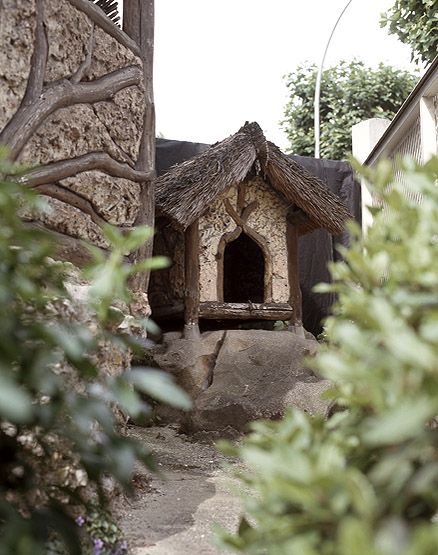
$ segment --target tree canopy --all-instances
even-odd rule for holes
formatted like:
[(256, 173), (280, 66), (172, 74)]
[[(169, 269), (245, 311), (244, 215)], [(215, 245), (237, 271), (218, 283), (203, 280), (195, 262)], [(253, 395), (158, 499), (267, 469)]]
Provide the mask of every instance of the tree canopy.
[(410, 46), (412, 50), (411, 60), (418, 62), (429, 63), (434, 59), (438, 51), (438, 13), (436, 4), (436, 0), (396, 0), (393, 6), (389, 9), (387, 13), (383, 13), (381, 17), (381, 27), (387, 27), (390, 34), (397, 35), (400, 41)]
[[(409, 72), (381, 64), (375, 69), (366, 66), (363, 62), (355, 60), (350, 62), (341, 61), (338, 65), (325, 70), (322, 78), (320, 111), (321, 117), (321, 156), (325, 158), (345, 159), (351, 151), (351, 127), (362, 120), (374, 117), (392, 118), (415, 85), (417, 78)], [(285, 118), (281, 124), (286, 132), (290, 143), (290, 150), (293, 154), (314, 156), (314, 97), (317, 69), (315, 65), (303, 64), (285, 78), (290, 97), (285, 109)]]

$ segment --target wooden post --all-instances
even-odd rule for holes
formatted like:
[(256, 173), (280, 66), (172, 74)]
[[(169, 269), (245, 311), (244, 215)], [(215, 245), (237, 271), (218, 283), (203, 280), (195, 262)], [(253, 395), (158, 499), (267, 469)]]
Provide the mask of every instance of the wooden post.
[(123, 30), (140, 46), (140, 20), (141, 8), (142, 0), (124, 0), (123, 7)]
[(302, 322), (302, 296), (300, 287), (299, 276), (298, 238), (297, 227), (288, 221), (287, 224), (287, 240), (288, 262), (289, 296), (289, 303), (293, 309), (293, 316), (289, 323), (289, 330), (304, 338), (304, 330)]
[(198, 219), (187, 228), (185, 235), (185, 318), (184, 337), (187, 339), (200, 339), (199, 322), (199, 304), (200, 300), (199, 289), (199, 280), (200, 276), (199, 265), (199, 228)]
[[(155, 203), (154, 181), (155, 175), (155, 112), (153, 92), (153, 64), (154, 42), (154, 0), (124, 0), (123, 19), (123, 30), (139, 45), (143, 64), (144, 90), (144, 101), (145, 107), (143, 121), (143, 130), (136, 167), (137, 170), (149, 172), (152, 177), (149, 181), (141, 183), (139, 211), (134, 226), (143, 225), (154, 226)], [(149, 271), (134, 277), (130, 285), (134, 291), (146, 292), (149, 284)], [(139, 248), (131, 257), (132, 261), (144, 260), (152, 255), (153, 241), (151, 240)]]

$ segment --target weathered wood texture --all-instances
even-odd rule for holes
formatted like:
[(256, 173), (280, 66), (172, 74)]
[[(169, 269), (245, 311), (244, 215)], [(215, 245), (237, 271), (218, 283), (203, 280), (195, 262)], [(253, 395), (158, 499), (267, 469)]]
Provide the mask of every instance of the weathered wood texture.
[[(148, 173), (150, 178), (141, 184), (140, 199), (140, 208), (134, 225), (147, 225), (154, 228), (155, 204), (155, 191), (154, 187), (155, 167), (155, 109), (153, 91), (154, 24), (154, 0), (126, 0), (124, 4), (124, 19), (123, 28), (140, 47), (140, 56), (143, 64), (144, 98), (145, 107), (143, 125), (143, 130), (136, 170)], [(131, 258), (134, 262), (148, 258), (152, 255), (154, 241), (150, 240), (136, 251)], [(131, 283), (133, 289), (147, 291), (149, 282), (149, 272), (135, 276)]]
[(89, 216), (94, 223), (102, 228), (107, 223), (103, 217), (99, 215), (97, 209), (92, 202), (79, 193), (71, 190), (58, 184), (50, 183), (40, 185), (35, 188), (38, 192), (68, 204), (80, 210)]
[(160, 306), (152, 309), (152, 318), (155, 320), (163, 320), (175, 318), (183, 317), (185, 310), (184, 303), (176, 303), (172, 305)]
[(185, 335), (190, 335), (199, 333), (198, 321), (199, 319), (199, 232), (198, 219), (188, 227), (185, 233), (185, 324)]
[(202, 302), (199, 306), (199, 317), (207, 319), (254, 319), (277, 320), (290, 320), (293, 314), (293, 309), (289, 304), (281, 303), (259, 303), (255, 304), (251, 303), (230, 303), (208, 302)]
[(140, 84), (142, 75), (139, 66), (128, 66), (112, 72), (100, 78), (87, 82), (73, 83), (67, 79), (44, 86), (32, 84), (33, 89), (28, 89), (26, 96), (30, 99), (22, 103), (14, 116), (0, 134), (0, 143), (8, 146), (10, 160), (16, 160), (22, 150), (33, 134), (47, 118), (51, 114), (59, 109), (82, 103), (93, 103), (110, 99), (118, 92), (131, 86)]
[[(93, 259), (89, 251), (86, 247), (83, 241), (59, 232), (55, 230), (49, 230), (48, 237), (52, 242), (55, 252), (56, 259), (69, 262), (81, 268), (91, 263)], [(30, 222), (25, 225), (31, 229), (35, 229), (47, 231), (47, 227), (38, 223)], [(110, 251), (95, 246), (105, 257), (110, 255)], [(124, 262), (128, 262), (127, 257)]]
[(98, 170), (110, 176), (122, 178), (137, 182), (142, 182), (147, 181), (150, 177), (150, 173), (134, 169), (127, 164), (119, 162), (111, 157), (107, 152), (92, 152), (74, 158), (56, 161), (44, 166), (40, 166), (27, 172), (18, 178), (18, 182), (34, 187), (75, 176), (79, 173), (92, 170)]
[[(140, 49), (137, 41), (133, 40), (129, 33), (123, 31), (112, 22), (99, 7), (95, 5), (88, 0), (68, 0), (71, 4), (84, 13), (95, 23), (106, 32), (114, 38), (121, 44), (133, 52), (135, 55), (140, 56)], [(129, 4), (131, 0), (125, 0), (124, 5)], [(124, 18), (125, 16), (125, 10), (124, 12)]]
[(293, 326), (302, 326), (302, 297), (299, 279), (298, 237), (299, 236), (297, 227), (288, 221), (287, 226), (287, 237), (288, 259), (288, 272), (290, 296), (290, 305), (294, 308), (291, 323)]

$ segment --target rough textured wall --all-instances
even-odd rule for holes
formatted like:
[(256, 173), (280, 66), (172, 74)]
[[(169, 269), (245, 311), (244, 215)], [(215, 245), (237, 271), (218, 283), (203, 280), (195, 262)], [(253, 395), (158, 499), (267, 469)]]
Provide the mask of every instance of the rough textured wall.
[(174, 228), (169, 220), (164, 217), (157, 217), (156, 222), (156, 233), (154, 237), (154, 247), (153, 252), (154, 256), (165, 256), (169, 258), (171, 264), (168, 268), (155, 271), (151, 273), (148, 295), (153, 310), (162, 307), (167, 307), (181, 303), (182, 305), (184, 298), (184, 257), (185, 251), (184, 234)]
[(4, 127), (18, 107), (24, 94), (29, 70), (33, 47), (35, 4), (33, 0), (2, 0), (2, 5), (0, 17), (0, 129)]
[[(246, 206), (256, 200), (260, 206), (249, 216), (247, 223), (251, 228), (266, 239), (273, 266), (272, 284), (273, 292), (273, 302), (288, 302), (289, 298), (286, 233), (286, 218), (287, 206), (273, 190), (260, 178), (256, 178), (247, 183), (247, 191), (245, 201)], [(228, 197), (232, 206), (236, 208), (237, 198), (237, 187), (232, 187), (214, 202), (211, 207), (200, 219), (200, 301), (217, 301), (217, 271), (218, 265), (216, 257), (220, 240), (223, 234), (235, 230), (236, 224), (228, 213), (224, 204), (224, 199)]]
[[(18, 157), (19, 161), (33, 165), (44, 165), (56, 160), (70, 159), (95, 151), (107, 153), (115, 160), (133, 167), (137, 158), (142, 129), (144, 104), (142, 84), (122, 88), (108, 100), (91, 103), (74, 103), (58, 109), (47, 117), (30, 138)], [(48, 44), (48, 54), (44, 77), (45, 85), (61, 80), (75, 82), (73, 77), (81, 67), (80, 83), (88, 83), (116, 70), (130, 66), (143, 67), (133, 52), (121, 44), (66, 0), (43, 0), (45, 30)], [(0, 130), (7, 124), (19, 107), (25, 93), (35, 41), (36, 17), (36, 0), (1, 0), (0, 5)], [(91, 202), (95, 210), (104, 220), (117, 225), (130, 226), (134, 222), (139, 206), (139, 183), (119, 177), (113, 177), (94, 169), (57, 182), (61, 186), (76, 192)], [(53, 210), (41, 219), (46, 225), (62, 233), (81, 238), (87, 238), (100, 246), (106, 246), (98, 225), (85, 213), (59, 200), (49, 199)]]
[(237, 187), (232, 187), (216, 200), (205, 214), (199, 219), (200, 249), (200, 301), (217, 301), (217, 271), (218, 265), (216, 257), (220, 240), (223, 234), (230, 232), (235, 229), (236, 225), (225, 209), (223, 201), (226, 198), (230, 199), (232, 205), (235, 206), (237, 197)]

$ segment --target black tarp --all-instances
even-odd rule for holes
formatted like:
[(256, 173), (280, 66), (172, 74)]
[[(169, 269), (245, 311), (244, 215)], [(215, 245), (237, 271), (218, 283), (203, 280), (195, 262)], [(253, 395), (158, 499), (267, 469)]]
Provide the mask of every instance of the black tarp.
[[(306, 329), (316, 335), (322, 331), (321, 321), (328, 315), (334, 299), (333, 295), (313, 293), (312, 289), (317, 283), (330, 281), (327, 263), (340, 258), (336, 248), (337, 244), (347, 245), (349, 238), (346, 232), (339, 236), (333, 236), (324, 230), (317, 230), (300, 238), (299, 247), (300, 281), (303, 298), (303, 322)], [(322, 180), (330, 190), (341, 198), (357, 222), (361, 223), (361, 210), (360, 187), (355, 181), (352, 167), (346, 162), (317, 159), (299, 156), (291, 156), (291, 158), (302, 165), (311, 173)], [(162, 174), (173, 165), (188, 159), (202, 152), (208, 148), (208, 144), (162, 139), (157, 139), (157, 149), (156, 164), (158, 176)]]

